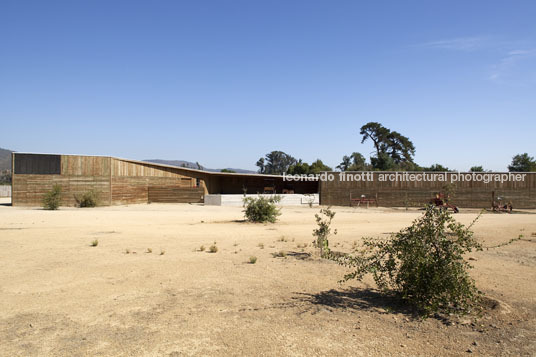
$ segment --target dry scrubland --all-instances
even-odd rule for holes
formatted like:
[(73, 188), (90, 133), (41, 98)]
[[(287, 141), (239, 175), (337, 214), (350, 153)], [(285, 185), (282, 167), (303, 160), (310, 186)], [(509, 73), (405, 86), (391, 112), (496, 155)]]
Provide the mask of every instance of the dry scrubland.
[[(332, 262), (319, 260), (311, 246), (315, 209), (286, 207), (277, 224), (252, 224), (242, 222), (241, 208), (231, 207), (210, 207), (182, 204), (144, 205), (51, 211), (0, 206), (0, 356), (71, 355), (289, 355), (457, 355), (472, 352), (477, 355), (536, 355), (536, 236), (500, 249), (472, 253), (470, 258), (475, 267), (472, 274), (480, 288), (494, 301), (479, 319), (460, 318), (447, 321), (431, 318), (423, 321), (412, 317), (404, 308), (378, 294), (370, 281), (337, 284), (346, 270)], [(345, 251), (362, 236), (388, 234), (409, 225), (421, 212), (389, 209), (367, 209), (336, 208), (334, 224), (340, 233), (331, 239), (333, 249)], [(536, 215), (532, 214), (485, 214), (475, 227), (476, 236), (487, 245), (494, 245), (522, 234), (527, 238), (536, 233)], [(466, 211), (455, 216), (460, 222), (469, 223), (478, 212)], [(273, 257), (272, 253), (286, 251), (286, 257)], [(215, 242), (218, 250), (215, 254), (207, 251)], [(258, 257), (256, 264), (248, 264), (250, 256)]]

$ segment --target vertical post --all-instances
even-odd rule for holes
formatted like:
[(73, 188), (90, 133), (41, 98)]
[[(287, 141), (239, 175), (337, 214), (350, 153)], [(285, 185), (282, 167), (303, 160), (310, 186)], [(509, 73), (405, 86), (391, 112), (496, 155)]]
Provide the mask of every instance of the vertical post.
[(15, 168), (15, 152), (12, 152), (12, 157), (11, 176), (11, 205), (14, 206), (14, 202), (13, 198), (14, 188)]
[(109, 201), (110, 207), (112, 204), (112, 185), (112, 157), (109, 157)]

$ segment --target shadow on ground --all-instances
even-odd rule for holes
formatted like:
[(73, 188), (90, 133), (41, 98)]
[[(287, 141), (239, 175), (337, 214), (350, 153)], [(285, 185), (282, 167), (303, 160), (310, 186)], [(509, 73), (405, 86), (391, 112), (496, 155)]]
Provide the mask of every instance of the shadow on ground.
[(416, 312), (405, 304), (397, 296), (384, 294), (377, 290), (368, 288), (364, 289), (353, 288), (344, 290), (334, 290), (334, 289), (313, 294), (305, 293), (297, 293), (298, 297), (292, 298), (307, 304), (307, 303), (317, 308), (323, 308), (331, 311), (335, 310), (368, 311), (373, 311), (381, 313), (398, 313), (411, 316), (416, 316)]
[(308, 260), (312, 259), (310, 253), (304, 252), (289, 251), (285, 253), (287, 254), (287, 256), (295, 258), (301, 260)]

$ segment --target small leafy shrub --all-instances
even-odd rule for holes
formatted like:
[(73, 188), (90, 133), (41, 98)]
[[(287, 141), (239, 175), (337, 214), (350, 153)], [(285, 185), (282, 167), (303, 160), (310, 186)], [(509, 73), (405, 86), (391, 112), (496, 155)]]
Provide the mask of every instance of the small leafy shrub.
[(217, 248), (216, 244), (214, 244), (210, 246), (208, 251), (211, 253), (215, 253), (218, 252), (218, 246)]
[(205, 248), (206, 249), (204, 245), (201, 245), (199, 249), (199, 251), (203, 252), (204, 250), (205, 252)]
[(250, 256), (249, 261), (250, 264), (255, 264), (257, 260), (257, 257), (253, 256)]
[(152, 253), (152, 248), (147, 248), (146, 253)]
[(96, 239), (92, 241), (90, 245), (93, 247), (99, 246), (98, 245), (99, 243), (100, 242)]
[(455, 221), (449, 212), (428, 206), (422, 216), (414, 221), (412, 225), (385, 239), (364, 238), (364, 248), (355, 251), (355, 255), (330, 256), (330, 258), (352, 269), (351, 273), (345, 275), (344, 280), (355, 279), (361, 280), (367, 274), (371, 274), (379, 288), (385, 291), (394, 292), (425, 316), (435, 313), (444, 313), (465, 314), (478, 305), (482, 293), (476, 289), (474, 280), (469, 276), (468, 271), (472, 266), (464, 260), (463, 255), (474, 250), (482, 250), (482, 246), (473, 238), (472, 226), (480, 216), (479, 216), (467, 227)]
[(55, 184), (52, 189), (46, 193), (45, 194), (43, 198), (43, 208), (47, 210), (57, 210), (59, 207), (61, 200), (61, 192), (62, 190), (60, 185), (56, 184)]
[[(315, 238), (313, 245), (320, 250), (320, 257), (327, 257), (329, 250), (329, 242), (328, 238), (331, 233), (331, 223), (336, 213), (337, 212), (332, 211), (330, 207), (320, 210), (319, 214), (315, 214), (315, 217), (318, 228), (313, 230), (313, 235)], [(334, 230), (333, 234), (337, 234), (337, 230)]]
[(259, 196), (258, 198), (248, 197), (243, 199), (245, 217), (248, 221), (258, 223), (263, 223), (267, 222), (274, 223), (276, 222), (277, 218), (280, 214), (280, 210), (276, 205), (281, 199), (281, 197), (276, 195), (268, 198), (267, 197)]
[(80, 196), (75, 195), (75, 202), (76, 200), (78, 206), (82, 208), (87, 207), (96, 207), (98, 202), (98, 195), (96, 191), (95, 190), (91, 190), (89, 191), (84, 193)]

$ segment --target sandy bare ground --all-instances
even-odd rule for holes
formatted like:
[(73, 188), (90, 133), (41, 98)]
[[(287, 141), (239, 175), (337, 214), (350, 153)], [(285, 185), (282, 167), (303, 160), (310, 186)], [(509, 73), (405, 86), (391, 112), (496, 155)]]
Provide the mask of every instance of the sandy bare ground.
[[(415, 318), (396, 302), (379, 295), (371, 281), (337, 284), (346, 270), (336, 264), (317, 258), (311, 245), (315, 209), (286, 207), (278, 223), (262, 225), (241, 222), (241, 209), (233, 207), (207, 207), (183, 204), (152, 205), (88, 209), (67, 208), (55, 212), (0, 206), (0, 356), (84, 356), (133, 355), (162, 356), (197, 355), (281, 355), (300, 356), (323, 355), (456, 355), (472, 353), (476, 355), (536, 355), (536, 238), (499, 249), (470, 254), (475, 268), (472, 273), (480, 289), (499, 304), (478, 318), (447, 321), (431, 318), (423, 321)], [(409, 225), (421, 212), (400, 210), (336, 208), (334, 225), (340, 233), (330, 240), (337, 250), (345, 250), (364, 235), (388, 234)], [(475, 227), (476, 236), (487, 245), (494, 245), (522, 234), (529, 239), (536, 233), (536, 214), (485, 214)], [(460, 222), (468, 223), (476, 216), (476, 210), (455, 215)], [(207, 248), (215, 242), (219, 252), (198, 251), (202, 244)], [(273, 258), (272, 252), (287, 251), (287, 258)], [(250, 256), (258, 257), (256, 264), (247, 264)], [(96, 238), (99, 243), (96, 248), (89, 245)]]

